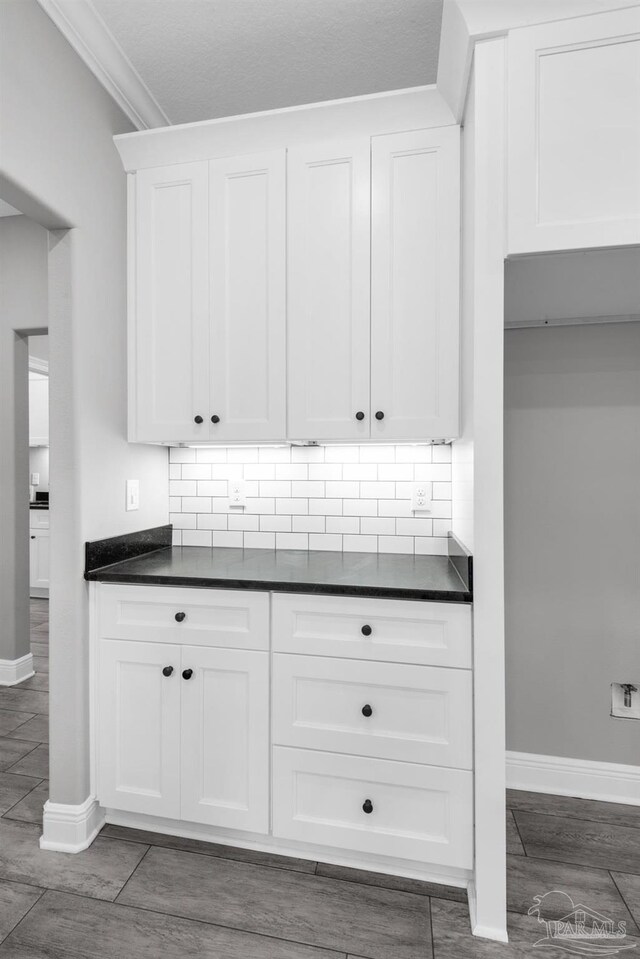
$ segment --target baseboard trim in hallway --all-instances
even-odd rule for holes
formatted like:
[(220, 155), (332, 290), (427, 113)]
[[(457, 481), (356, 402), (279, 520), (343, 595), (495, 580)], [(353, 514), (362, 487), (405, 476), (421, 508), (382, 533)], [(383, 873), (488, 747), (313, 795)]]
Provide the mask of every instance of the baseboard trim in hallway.
[(516, 752), (506, 752), (507, 788), (521, 790), (634, 805), (640, 805), (640, 766), (636, 766)]
[(11, 686), (16, 685), (34, 675), (33, 657), (31, 652), (15, 660), (0, 659), (0, 686)]
[(89, 797), (80, 805), (57, 804), (47, 800), (44, 807), (43, 822), (43, 834), (40, 839), (40, 848), (44, 850), (77, 853), (87, 849), (103, 827), (105, 820), (105, 811), (94, 797)]

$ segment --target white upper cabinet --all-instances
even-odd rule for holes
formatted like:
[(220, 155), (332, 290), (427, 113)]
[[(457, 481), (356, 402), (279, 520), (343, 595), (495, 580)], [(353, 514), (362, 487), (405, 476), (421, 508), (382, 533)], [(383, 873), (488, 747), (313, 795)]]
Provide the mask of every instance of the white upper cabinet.
[(370, 139), (365, 138), (351, 142), (336, 142), (291, 149), (288, 160), (288, 437), (303, 440), (361, 440), (370, 436), (369, 382), (370, 318)]
[(459, 351), (459, 128), (451, 127), (374, 137), (372, 141), (371, 400), (371, 434), (375, 439), (412, 440), (455, 437), (458, 433)]
[(640, 9), (632, 8), (516, 30), (509, 34), (508, 49), (509, 65), (508, 252), (512, 254), (621, 245), (640, 243)]
[(205, 441), (209, 434), (209, 362), (208, 162), (198, 162), (140, 171), (135, 177), (135, 253), (130, 262), (130, 281), (135, 287), (134, 319), (130, 328), (129, 349), (130, 439), (134, 441)]
[(210, 356), (210, 378), (211, 400), (208, 409), (212, 440), (230, 441), (282, 440), (286, 431), (286, 305), (285, 272), (286, 234), (285, 213), (286, 153), (284, 149), (260, 155), (217, 160), (210, 163)]

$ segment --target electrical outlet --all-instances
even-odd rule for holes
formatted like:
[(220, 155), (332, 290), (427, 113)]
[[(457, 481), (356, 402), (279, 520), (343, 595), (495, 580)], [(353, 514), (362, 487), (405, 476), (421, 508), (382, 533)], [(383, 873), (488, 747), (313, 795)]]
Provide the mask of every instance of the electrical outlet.
[(429, 482), (417, 482), (412, 484), (411, 510), (414, 512), (431, 512), (432, 508), (432, 484)]
[(239, 480), (229, 480), (228, 486), (229, 504), (229, 508), (246, 507), (246, 484), (244, 480), (237, 479)]
[(126, 511), (139, 510), (139, 480), (135, 480), (126, 480)]
[(640, 680), (635, 682), (617, 683), (611, 683), (611, 716), (615, 718), (640, 719)]
[(32, 472), (31, 475), (31, 485), (36, 486), (40, 485), (40, 474), (37, 472)]

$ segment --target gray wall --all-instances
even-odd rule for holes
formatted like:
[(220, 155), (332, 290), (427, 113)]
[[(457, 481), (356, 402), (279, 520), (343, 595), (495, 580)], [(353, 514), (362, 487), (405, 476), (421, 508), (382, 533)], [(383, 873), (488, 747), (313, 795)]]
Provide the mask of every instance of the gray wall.
[(28, 373), (28, 338), (15, 332), (46, 327), (48, 319), (47, 271), (48, 232), (24, 216), (0, 217), (0, 528), (2, 532), (0, 539), (0, 659), (12, 660), (20, 658), (30, 652), (29, 623), (29, 528)]
[(640, 722), (610, 719), (610, 682), (640, 681), (640, 322), (510, 331), (506, 333), (505, 382), (505, 464), (507, 695), (507, 748), (520, 752), (640, 765)]
[[(51, 572), (51, 773), (50, 796), (54, 803), (80, 804), (89, 796), (88, 588), (82, 577), (84, 541), (166, 522), (168, 518), (167, 450), (128, 444), (126, 438), (126, 179), (111, 137), (132, 129), (128, 121), (34, 0), (4, 0), (0, 5), (0, 126), (3, 130), (0, 157), (0, 187), (3, 198), (53, 231), (49, 234), (50, 460), (52, 491), (51, 548), (56, 560)], [(138, 512), (125, 512), (125, 478), (140, 479), (141, 507)]]

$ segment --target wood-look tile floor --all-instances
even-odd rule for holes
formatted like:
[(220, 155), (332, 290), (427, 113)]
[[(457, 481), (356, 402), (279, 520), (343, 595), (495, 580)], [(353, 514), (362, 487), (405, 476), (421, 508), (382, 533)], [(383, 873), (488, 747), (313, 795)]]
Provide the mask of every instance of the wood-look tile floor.
[(566, 953), (533, 945), (543, 934), (536, 918), (527, 914), (536, 896), (560, 889), (575, 901), (628, 926), (628, 945), (635, 945), (640, 957), (640, 807), (521, 792), (509, 793), (507, 809), (509, 945), (471, 937), (465, 892), (453, 888), (113, 826), (106, 826), (89, 850), (75, 856), (41, 851), (38, 845), (43, 805), (48, 794), (48, 602), (34, 599), (31, 610), (36, 676), (15, 688), (0, 688), (0, 959), (270, 959), (534, 959), (543, 953), (550, 959), (561, 959)]

